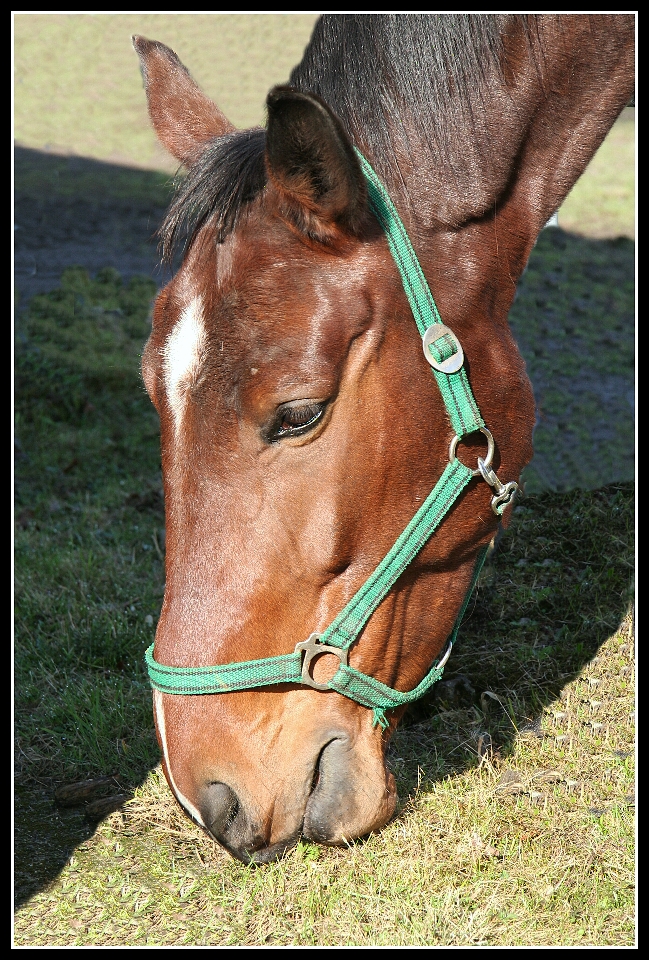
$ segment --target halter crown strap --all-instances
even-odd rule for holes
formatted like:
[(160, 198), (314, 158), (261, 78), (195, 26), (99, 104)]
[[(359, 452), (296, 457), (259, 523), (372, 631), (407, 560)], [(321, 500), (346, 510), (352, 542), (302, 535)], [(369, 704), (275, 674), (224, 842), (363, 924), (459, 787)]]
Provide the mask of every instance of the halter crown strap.
[[(391, 588), (426, 543), (477, 471), (472, 471), (453, 456), (431, 493), (385, 557), (332, 623), (322, 632), (297, 645), (293, 653), (255, 660), (208, 667), (175, 667), (159, 664), (153, 657), (153, 643), (145, 652), (151, 686), (165, 693), (188, 695), (225, 693), (284, 683), (306, 684), (317, 689), (334, 690), (373, 710), (375, 724), (387, 727), (385, 711), (412, 702), (422, 696), (440, 678), (486, 555), (482, 550), (475, 565), (472, 582), (444, 651), (418, 686), (408, 692), (399, 691), (347, 665), (348, 650)], [(405, 228), (388, 194), (368, 161), (356, 150), (367, 183), (370, 206), (385, 233), (423, 342), (425, 356), (433, 370), (456, 436), (454, 442), (477, 430), (487, 433), (464, 368), (462, 348), (452, 331), (444, 325)], [(334, 676), (326, 684), (315, 683), (309, 672), (310, 661), (325, 652), (339, 656), (340, 664)]]
[[(385, 233), (391, 254), (400, 273), (405, 291), (416, 323), (421, 336), (428, 338), (427, 348), (438, 364), (442, 364), (456, 354), (459, 343), (452, 332), (444, 326), (435, 302), (403, 223), (387, 192), (370, 164), (360, 152), (355, 150), (367, 183), (370, 206)], [(461, 367), (455, 372), (446, 373), (434, 366), (433, 370), (455, 433), (461, 438), (485, 426), (469, 384), (465, 370)], [(439, 338), (434, 337), (435, 325), (442, 327)]]

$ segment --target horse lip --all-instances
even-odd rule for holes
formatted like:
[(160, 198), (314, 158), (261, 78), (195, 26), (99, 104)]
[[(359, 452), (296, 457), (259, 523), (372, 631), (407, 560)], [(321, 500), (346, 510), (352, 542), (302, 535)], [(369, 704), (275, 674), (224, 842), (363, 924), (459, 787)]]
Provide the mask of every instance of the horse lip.
[[(378, 767), (375, 771), (375, 796), (366, 795), (370, 802), (363, 807), (358, 805), (354, 786), (361, 782), (359, 778), (367, 777), (367, 768), (357, 764), (358, 756), (353, 755), (358, 748), (354, 743), (350, 752), (350, 736), (346, 735), (332, 737), (320, 752), (313, 778), (311, 791), (305, 808), (302, 826), (302, 834), (307, 841), (328, 845), (348, 844), (350, 839), (363, 837), (387, 823), (393, 814), (396, 797), (393, 778), (391, 789), (389, 781), (377, 776)], [(382, 771), (386, 773), (385, 760), (383, 756)]]
[(246, 865), (255, 866), (261, 866), (276, 861), (296, 846), (301, 836), (301, 828), (296, 834), (288, 839), (277, 842), (268, 846), (261, 846), (256, 849), (236, 848), (220, 840), (216, 841), (235, 858)]
[(256, 849), (247, 848), (234, 848), (221, 840), (217, 841), (235, 858), (248, 865), (259, 866), (273, 862), (279, 859), (295, 847), (303, 835), (304, 817), (309, 800), (315, 789), (320, 778), (319, 767), (323, 752), (335, 741), (348, 739), (347, 734), (337, 734), (329, 738), (321, 748), (314, 764), (311, 787), (300, 826), (296, 832), (291, 837), (269, 845), (260, 844)]
[(249, 862), (260, 865), (272, 862), (279, 859), (286, 853), (293, 849), (297, 844), (301, 836), (301, 828), (295, 835), (287, 840), (280, 841), (266, 848), (255, 851), (249, 855)]

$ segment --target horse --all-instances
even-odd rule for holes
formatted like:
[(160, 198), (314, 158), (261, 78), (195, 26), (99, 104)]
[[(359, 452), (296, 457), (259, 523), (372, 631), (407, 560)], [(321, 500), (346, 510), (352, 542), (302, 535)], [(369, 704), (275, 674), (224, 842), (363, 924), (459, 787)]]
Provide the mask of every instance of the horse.
[(153, 647), (147, 653), (157, 735), (168, 785), (187, 814), (235, 857), (247, 863), (270, 863), (303, 838), (338, 846), (382, 828), (396, 811), (396, 786), (385, 760), (386, 745), (407, 705), (440, 677), (486, 548), (508, 520), (520, 472), (531, 459), (535, 408), (532, 389), (507, 321), (516, 286), (539, 233), (576, 181), (634, 91), (634, 17), (630, 15), (401, 15), (323, 15), (288, 83), (268, 92), (266, 127), (238, 131), (199, 88), (171, 48), (135, 36), (151, 122), (160, 141), (186, 169), (160, 231), (162, 254), (169, 263), (180, 250), (181, 266), (156, 298), (141, 367), (144, 383), (159, 415), (166, 516), (166, 589)]

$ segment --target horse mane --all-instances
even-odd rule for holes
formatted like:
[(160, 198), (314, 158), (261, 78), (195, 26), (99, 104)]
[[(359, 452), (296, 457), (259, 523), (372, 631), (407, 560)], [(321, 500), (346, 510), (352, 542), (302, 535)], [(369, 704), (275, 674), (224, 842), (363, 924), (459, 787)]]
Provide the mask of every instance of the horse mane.
[(237, 131), (211, 141), (183, 179), (179, 180), (173, 200), (158, 233), (163, 262), (170, 264), (179, 248), (188, 249), (203, 226), (209, 221), (214, 222), (216, 242), (221, 244), (236, 226), (241, 210), (263, 190), (267, 180), (264, 158), (265, 142), (265, 129), (255, 128), (249, 130)]
[[(459, 130), (470, 136), (474, 130), (474, 118), (485, 107), (485, 95), (494, 77), (502, 83), (503, 35), (511, 18), (501, 15), (430, 14), (395, 14), (387, 15), (347, 15), (325, 16), (317, 23), (301, 63), (292, 72), (288, 84), (304, 92), (315, 92), (333, 109), (358, 147), (363, 141), (378, 172), (394, 170), (395, 151), (401, 146), (407, 155), (416, 146), (427, 145), (446, 158)], [(523, 25), (526, 17), (516, 17)]]
[[(290, 74), (289, 85), (301, 91), (315, 93), (323, 99), (339, 117), (355, 145), (361, 145), (384, 181), (396, 172), (402, 183), (397, 156), (408, 157), (421, 146), (452, 163), (451, 134), (457, 150), (457, 131), (462, 130), (469, 139), (476, 130), (475, 120), (484, 109), (487, 90), (494, 81), (504, 85), (502, 36), (512, 20), (516, 20), (528, 38), (528, 17), (505, 15), (428, 14), (354, 15), (325, 15), (318, 21), (300, 64)], [(236, 226), (243, 208), (263, 190), (267, 180), (264, 159), (265, 130), (257, 128), (228, 134), (211, 142), (180, 184), (159, 233), (163, 259), (168, 263), (180, 245), (187, 249), (207, 221), (214, 223), (216, 241), (221, 243)]]

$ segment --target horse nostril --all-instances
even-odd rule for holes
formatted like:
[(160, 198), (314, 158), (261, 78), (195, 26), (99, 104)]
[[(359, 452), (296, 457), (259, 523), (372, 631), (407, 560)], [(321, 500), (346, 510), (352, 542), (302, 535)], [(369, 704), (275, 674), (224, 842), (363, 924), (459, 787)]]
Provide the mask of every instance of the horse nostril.
[(215, 782), (208, 785), (204, 794), (201, 811), (206, 825), (210, 832), (217, 838), (222, 835), (236, 818), (239, 808), (239, 803), (237, 797), (230, 787), (221, 782)]
[(320, 767), (323, 753), (327, 745), (324, 746), (320, 752), (315, 765), (312, 778), (311, 785), (309, 793), (312, 795), (318, 786), (321, 778), (321, 772)]

